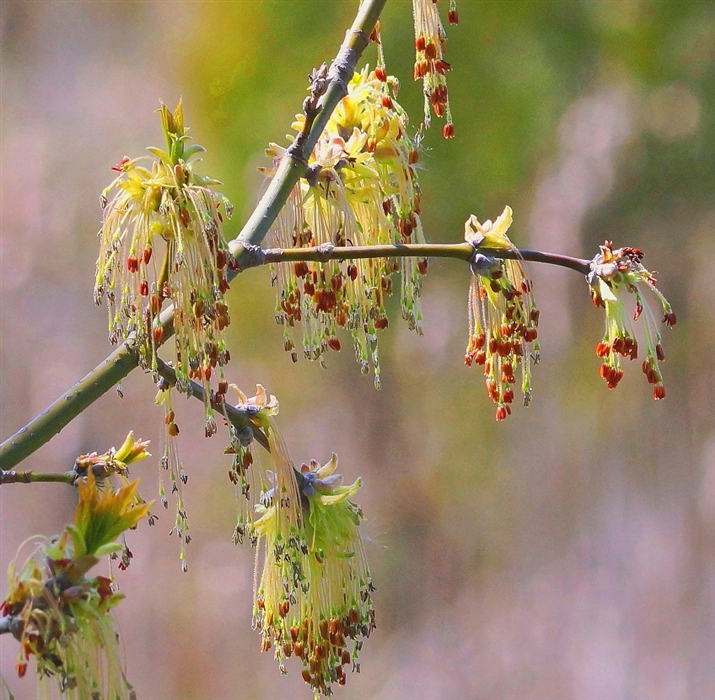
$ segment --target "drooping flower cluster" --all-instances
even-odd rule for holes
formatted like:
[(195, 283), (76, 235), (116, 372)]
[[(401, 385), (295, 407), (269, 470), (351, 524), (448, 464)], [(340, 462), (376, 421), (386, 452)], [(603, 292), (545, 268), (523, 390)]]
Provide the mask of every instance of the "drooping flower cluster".
[[(327, 243), (337, 246), (425, 242), (419, 215), (419, 189), (416, 177), (417, 145), (406, 133), (407, 116), (395, 99), (397, 80), (386, 76), (382, 67), (370, 72), (367, 67), (350, 81), (347, 94), (336, 108), (309, 159), (309, 177), (299, 181), (268, 236), (268, 245), (284, 248), (314, 246)], [(382, 259), (369, 259), (344, 262), (277, 264), (273, 272), (277, 288), (276, 320), (285, 326), (283, 343), (295, 361), (298, 355), (292, 329), (302, 323), (302, 349), (304, 357), (321, 361), (327, 349), (340, 350), (338, 327), (351, 330), (358, 361), (364, 373), (372, 367), (379, 387), (379, 363), (376, 331), (388, 327), (384, 298), (392, 292), (392, 273), (401, 270), (401, 313), (411, 328), (421, 332), (420, 292), (422, 275), (426, 272), (427, 260), (402, 258), (399, 262)], [(274, 168), (261, 170), (271, 176), (286, 150), (272, 143), (266, 153), (274, 158)], [(300, 132), (305, 118), (300, 114), (294, 126)]]
[(512, 220), (512, 211), (508, 205), (494, 223), (489, 220), (481, 224), (473, 214), (465, 224), (465, 240), (477, 248), (485, 248), (485, 253), (476, 253), (471, 263), (472, 275), (469, 291), (469, 339), (464, 359), (466, 366), (483, 365), (488, 395), (497, 406), (495, 419), (503, 421), (511, 412), (517, 367), (521, 370), (521, 389), (526, 406), (531, 400), (531, 362), (538, 362), (537, 330), (539, 315), (533, 297), (531, 280), (527, 278), (520, 260), (491, 257), (486, 249), (516, 250), (506, 234)]
[[(446, 139), (454, 136), (454, 128), (449, 103), (446, 74), (452, 67), (444, 59), (447, 37), (438, 12), (438, 0), (413, 0), (413, 12), (416, 56), (413, 71), (414, 80), (422, 80), (424, 97), (424, 124), (429, 128), (432, 111), (438, 117), (444, 117), (446, 121), (441, 132)], [(458, 18), (455, 0), (451, 0), (448, 12), (448, 20), (450, 24), (457, 24)]]
[[(363, 643), (362, 638), (369, 636), (376, 623), (370, 595), (374, 591), (361, 538), (358, 529), (363, 517), (361, 509), (350, 499), (361, 486), (360, 478), (349, 486), (343, 486), (335, 454), (324, 467), (313, 461), (295, 470), (273, 419), (278, 407), (275, 397), (269, 397), (261, 387), (253, 399), (240, 395), (242, 407), (256, 407), (252, 418), (268, 438), (272, 470), (258, 472), (251, 459), (247, 463), (245, 446), (236, 450), (232, 479), (248, 502), (257, 501), (249, 518), (240, 515), (236, 531), (237, 541), (247, 535), (251, 543), (264, 551), (263, 571), (256, 578), (253, 617), (254, 627), (262, 633), (262, 651), (272, 650), (285, 674), (285, 659), (294, 656), (301, 660), (303, 678), (316, 693), (331, 694), (331, 683), (345, 685), (348, 669), (359, 670), (358, 655)], [(246, 471), (250, 465), (258, 490), (251, 487)]]
[[(78, 482), (78, 501), (73, 522), (57, 538), (40, 538), (35, 550), (22, 567), (12, 563), (8, 570), (9, 593), (0, 606), (0, 615), (12, 620), (11, 631), (21, 644), (16, 669), (20, 677), (25, 676), (29, 657), (35, 656), (39, 681), (55, 680), (62, 697), (80, 700), (96, 697), (121, 699), (135, 697), (123, 671), (117, 634), (110, 612), (123, 596), (116, 591), (110, 578), (104, 576), (88, 577), (88, 571), (106, 554), (119, 551), (124, 546), (115, 540), (147, 514), (150, 505), (141, 502), (136, 493), (137, 480), (114, 490), (107, 480), (97, 481), (94, 468), (98, 464), (86, 469), (86, 477)], [(131, 445), (111, 456), (116, 467), (126, 458), (124, 465), (146, 455), (144, 442)]]
[(205, 150), (197, 144), (189, 145), (180, 102), (173, 115), (163, 103), (160, 112), (167, 149), (149, 148), (150, 156), (134, 159), (124, 158), (113, 168), (119, 175), (103, 192), (101, 198), (104, 213), (95, 285), (95, 301), (99, 304), (106, 295), (108, 304), (110, 340), (115, 343), (134, 334), (145, 366), (155, 370), (155, 351), (165, 337), (159, 314), (166, 300), (174, 303), (175, 365), (180, 390), (191, 377), (200, 380), (205, 387), (207, 420), (211, 418), (209, 380), (215, 371), (222, 377), (222, 367), (230, 360), (223, 333), (230, 320), (224, 295), (228, 287), (226, 272), (232, 260), (222, 234), (223, 211), (229, 217), (233, 209), (228, 200), (212, 188), (220, 182), (196, 173), (197, 155)]
[(643, 295), (643, 288), (651, 290), (661, 303), (663, 314), (662, 322), (669, 326), (674, 326), (677, 320), (671, 306), (655, 285), (655, 278), (641, 263), (644, 254), (640, 249), (627, 247), (615, 249), (610, 241), (606, 241), (591, 263), (591, 271), (587, 277), (593, 303), (606, 309), (606, 326), (604, 336), (596, 347), (596, 354), (603, 359), (599, 372), (609, 388), (615, 388), (623, 376), (621, 357), (627, 357), (633, 360), (638, 358), (639, 345), (623, 300), (631, 293), (635, 300), (635, 310), (632, 321), (641, 321), (642, 339), (645, 351), (642, 368), (649, 384), (653, 385), (653, 399), (664, 399), (665, 393), (659, 364), (665, 357), (657, 322)]

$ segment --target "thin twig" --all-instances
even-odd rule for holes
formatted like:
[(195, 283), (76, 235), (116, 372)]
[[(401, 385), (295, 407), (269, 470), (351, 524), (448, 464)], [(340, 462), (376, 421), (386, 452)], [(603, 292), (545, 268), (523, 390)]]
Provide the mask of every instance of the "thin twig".
[(495, 249), (475, 247), (466, 242), (454, 244), (401, 244), (358, 246), (343, 246), (321, 245), (316, 247), (294, 248), (287, 249), (275, 248), (263, 250), (260, 256), (254, 256), (257, 264), (305, 261), (326, 262), (330, 260), (342, 260), (387, 257), (435, 257), (459, 259), (469, 261), (475, 253), (480, 252), (496, 258), (520, 259), (565, 267), (586, 274), (590, 271), (590, 261), (563, 255), (525, 249)]
[(22, 471), (10, 470), (0, 472), (0, 485), (13, 484), (19, 483), (26, 484), (39, 482), (58, 483), (64, 483), (73, 486), (79, 474), (74, 470), (70, 470), (66, 472), (44, 472)]

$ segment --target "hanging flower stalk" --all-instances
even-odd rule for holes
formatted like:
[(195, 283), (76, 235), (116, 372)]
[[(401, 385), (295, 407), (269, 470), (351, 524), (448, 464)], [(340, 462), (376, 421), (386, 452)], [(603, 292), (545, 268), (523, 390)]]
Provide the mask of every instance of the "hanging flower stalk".
[[(415, 168), (418, 158), (417, 143), (406, 134), (407, 116), (396, 100), (397, 80), (386, 76), (383, 67), (370, 72), (367, 67), (349, 82), (347, 96), (339, 103), (309, 159), (309, 173), (296, 186), (268, 236), (269, 245), (279, 247), (304, 247), (329, 243), (336, 246), (415, 242), (425, 242), (419, 215), (419, 191)], [(404, 259), (397, 261), (370, 259), (345, 262), (277, 264), (273, 271), (277, 289), (276, 320), (285, 326), (283, 343), (295, 361), (298, 356), (293, 329), (302, 324), (302, 349), (304, 357), (322, 362), (327, 349), (340, 350), (339, 328), (350, 329), (358, 360), (364, 373), (372, 367), (378, 387), (380, 374), (376, 332), (389, 326), (384, 299), (393, 292), (392, 273), (401, 271), (401, 312), (411, 329), (421, 332), (420, 292), (422, 275), (426, 272), (427, 260)], [(274, 159), (274, 167), (261, 170), (271, 177), (286, 150), (272, 143), (266, 153)], [(301, 132), (306, 117), (299, 114), (293, 128)]]
[(197, 144), (189, 145), (180, 102), (173, 114), (163, 103), (159, 111), (167, 149), (148, 148), (150, 156), (134, 159), (124, 158), (113, 168), (119, 175), (102, 193), (101, 202), (104, 212), (94, 296), (97, 304), (107, 297), (110, 341), (115, 343), (134, 334), (144, 366), (156, 370), (155, 354), (165, 335), (158, 317), (167, 299), (174, 304), (175, 366), (178, 389), (184, 389), (190, 377), (201, 381), (205, 388), (207, 426), (214, 426), (209, 398), (209, 382), (215, 371), (222, 380), (224, 366), (229, 360), (224, 331), (230, 320), (224, 295), (228, 288), (226, 269), (231, 260), (222, 232), (223, 212), (229, 217), (233, 210), (227, 199), (213, 189), (219, 182), (194, 172), (203, 148)]
[[(454, 129), (449, 101), (446, 77), (446, 73), (452, 66), (444, 60), (447, 37), (440, 18), (437, 0), (413, 0), (413, 9), (415, 44), (415, 59), (413, 74), (414, 80), (422, 80), (424, 97), (424, 125), (429, 128), (432, 113), (441, 118), (445, 118), (442, 134), (444, 138), (454, 137)], [(457, 24), (458, 18), (455, 0), (450, 0), (448, 18), (449, 24)]]
[[(488, 395), (496, 405), (496, 420), (504, 420), (511, 412), (517, 368), (521, 371), (521, 389), (525, 406), (531, 401), (531, 363), (538, 361), (537, 329), (539, 317), (532, 291), (532, 282), (525, 274), (521, 261), (517, 259), (500, 259), (480, 253), (475, 255), (471, 263), (472, 275), (469, 291), (469, 319), (470, 335), (464, 359), (466, 366), (483, 365)], [(506, 234), (512, 222), (512, 210), (508, 205), (494, 223), (489, 220), (481, 224), (473, 214), (465, 224), (465, 240), (476, 247), (516, 250)]]
[(361, 509), (350, 499), (361, 486), (360, 478), (349, 486), (343, 486), (335, 454), (323, 467), (313, 460), (295, 470), (273, 419), (279, 408), (276, 399), (259, 386), (256, 397), (248, 399), (239, 392), (241, 409), (255, 408), (251, 420), (261, 427), (269, 442), (272, 469), (263, 471), (250, 460), (250, 478), (241, 448), (236, 451), (232, 481), (241, 485), (241, 500), (254, 505), (250, 512), (241, 509), (236, 532), (237, 541), (246, 536), (258, 548), (256, 562), (258, 568), (260, 551), (264, 552), (263, 569), (255, 573), (254, 627), (262, 633), (262, 651), (273, 649), (282, 673), (286, 672), (284, 660), (294, 655), (301, 660), (303, 678), (315, 692), (330, 695), (331, 684), (345, 685), (348, 669), (359, 670), (358, 657), (363, 641), (376, 626), (371, 597), (374, 590), (358, 526), (364, 518)]
[[(88, 572), (105, 555), (122, 549), (123, 545), (115, 540), (148, 513), (150, 505), (142, 502), (136, 494), (137, 480), (114, 490), (107, 481), (97, 482), (94, 468), (88, 468), (84, 479), (78, 482), (78, 500), (73, 524), (67, 526), (60, 536), (52, 539), (40, 538), (35, 551), (20, 568), (15, 561), (8, 569), (9, 593), (0, 606), (0, 614), (12, 619), (12, 633), (21, 644), (16, 669), (20, 677), (25, 676), (30, 656), (36, 659), (38, 680), (43, 683), (53, 678), (62, 697), (79, 700), (94, 697), (122, 699), (135, 697), (133, 691), (125, 676), (120, 657), (118, 637), (110, 612), (123, 597), (114, 587), (110, 578), (104, 576), (88, 577)], [(116, 467), (146, 456), (145, 443), (131, 441), (135, 449), (121, 450), (111, 457)]]
[(599, 371), (600, 375), (606, 382), (609, 389), (617, 386), (623, 375), (621, 358), (638, 359), (639, 345), (623, 301), (629, 293), (635, 298), (634, 322), (640, 319), (645, 356), (642, 362), (642, 370), (649, 384), (653, 385), (653, 398), (657, 400), (665, 398), (665, 393), (660, 364), (665, 358), (657, 322), (643, 294), (643, 289), (649, 289), (659, 300), (663, 313), (662, 321), (668, 326), (674, 326), (677, 319), (669, 303), (655, 285), (655, 278), (641, 263), (643, 252), (636, 248), (624, 247), (614, 250), (612, 242), (606, 241), (591, 264), (591, 271), (587, 277), (593, 303), (605, 309), (606, 315), (606, 326), (604, 336), (596, 347), (596, 353), (603, 361)]

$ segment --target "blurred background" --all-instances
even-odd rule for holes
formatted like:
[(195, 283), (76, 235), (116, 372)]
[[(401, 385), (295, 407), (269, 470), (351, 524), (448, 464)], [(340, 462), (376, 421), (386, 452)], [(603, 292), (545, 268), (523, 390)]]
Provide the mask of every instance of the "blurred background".
[[(295, 462), (338, 454), (345, 479), (365, 478), (358, 499), (366, 514), (378, 627), (361, 654), (362, 667), (335, 696), (346, 699), (536, 698), (704, 700), (715, 695), (715, 395), (713, 390), (715, 221), (715, 4), (695, 1), (491, 2), (461, 0), (459, 26), (448, 28), (449, 88), (457, 138), (444, 142), (438, 120), (425, 139), (422, 209), (427, 239), (458, 242), (467, 215), (494, 219), (508, 203), (516, 213), (510, 236), (519, 245), (590, 258), (604, 239), (641, 248), (678, 315), (676, 329), (664, 331), (666, 401), (656, 403), (636, 362), (615, 391), (606, 390), (593, 349), (603, 334), (603, 313), (590, 304), (586, 283), (574, 271), (532, 266), (541, 318), (542, 362), (535, 370), (533, 403), (497, 425), (479, 368), (464, 368), (469, 269), (456, 261), (432, 261), (424, 287), (424, 337), (407, 331), (393, 302), (390, 328), (380, 336), (383, 390), (361, 375), (345, 337), (343, 353), (329, 355), (327, 370), (301, 360), (295, 367), (282, 346), (267, 269), (251, 270), (231, 284), (231, 379), (250, 393), (259, 381), (281, 400), (280, 424)], [(237, 210), (227, 232), (235, 236), (259, 194), (265, 144), (284, 139), (305, 94), (309, 70), (332, 57), (353, 17), (357, 1), (277, 0), (234, 2), (4, 2), (0, 11), (2, 70), (0, 437), (7, 438), (107, 356), (106, 309), (93, 306), (92, 288), (100, 218), (99, 193), (112, 179), (111, 164), (162, 142), (157, 110), (159, 97), (172, 107), (181, 96), (193, 138), (208, 148), (203, 171), (222, 180)], [(284, 678), (250, 626), (254, 551), (231, 544), (235, 514), (222, 433), (205, 441), (200, 403), (177, 403), (190, 530), (189, 573), (181, 574), (176, 540), (167, 536), (174, 514), (159, 512), (159, 525), (131, 533), (132, 566), (116, 578), (127, 599), (117, 609), (130, 678), (140, 699), (309, 698), (295, 662)], [(136, 466), (145, 498), (155, 498), (163, 418), (150, 377), (136, 371), (122, 383), (123, 400), (111, 391), (21, 466), (24, 470), (66, 470), (78, 454), (120, 445), (129, 429), (151, 440), (155, 457)], [(37, 485), (2, 488), (0, 548), (3, 569), (26, 536), (58, 532), (71, 517), (75, 496), (66, 486)], [(403, 81), (400, 96), (416, 127), (422, 113), (420, 86), (412, 82), (411, 2), (389, 0), (381, 27), (389, 70)], [(34, 679), (14, 676), (16, 643), (0, 637), (1, 670), (19, 700), (35, 697)]]

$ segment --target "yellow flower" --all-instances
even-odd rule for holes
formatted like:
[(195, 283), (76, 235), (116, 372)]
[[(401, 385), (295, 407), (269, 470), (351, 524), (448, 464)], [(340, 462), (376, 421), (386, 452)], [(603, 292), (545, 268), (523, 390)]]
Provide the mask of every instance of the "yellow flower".
[[(407, 116), (395, 98), (397, 81), (386, 76), (383, 69), (369, 71), (367, 67), (351, 79), (347, 93), (330, 118), (309, 159), (309, 175), (297, 184), (268, 237), (269, 245), (280, 247), (305, 247), (329, 243), (335, 246), (425, 242), (419, 215), (419, 188), (415, 169), (418, 158), (418, 143), (407, 135)], [(273, 272), (277, 288), (276, 320), (284, 326), (284, 346), (297, 361), (296, 345), (301, 345), (304, 357), (322, 362), (325, 352), (342, 348), (337, 329), (349, 329), (361, 368), (365, 373), (372, 369), (379, 387), (379, 358), (377, 348), (377, 331), (388, 327), (385, 299), (392, 291), (392, 274), (401, 271), (401, 312), (411, 328), (421, 333), (420, 291), (427, 260), (404, 258), (398, 262), (374, 259), (345, 262), (278, 264)], [(274, 160), (274, 168), (262, 170), (271, 177), (285, 150), (273, 143), (267, 152)], [(300, 343), (291, 330), (301, 324), (303, 331)], [(293, 126), (300, 131), (304, 118), (299, 116)]]
[(482, 224), (472, 214), (465, 224), (465, 240), (485, 252), (475, 254), (471, 263), (472, 275), (469, 292), (469, 320), (470, 334), (464, 359), (467, 366), (474, 364), (484, 366), (488, 396), (497, 404), (496, 420), (504, 420), (511, 412), (517, 368), (521, 368), (521, 389), (526, 406), (531, 401), (531, 362), (538, 362), (537, 330), (539, 315), (533, 297), (531, 280), (526, 277), (521, 261), (509, 259), (503, 260), (488, 255), (488, 248), (516, 250), (506, 233), (512, 222), (512, 211), (508, 205), (494, 223), (488, 220)]
[(189, 145), (180, 102), (173, 114), (163, 103), (159, 109), (167, 149), (147, 148), (151, 156), (135, 159), (124, 158), (113, 168), (119, 175), (102, 193), (103, 223), (100, 235), (101, 246), (96, 268), (95, 300), (99, 305), (106, 296), (108, 305), (110, 341), (115, 343), (134, 334), (145, 366), (156, 370), (155, 351), (164, 339), (159, 315), (167, 300), (174, 303), (175, 356), (174, 363), (179, 389), (185, 389), (190, 378), (203, 382), (206, 397), (205, 406), (207, 425), (213, 427), (210, 400), (210, 380), (213, 374), (223, 380), (223, 367), (230, 359), (225, 340), (225, 330), (230, 321), (225, 295), (228, 288), (226, 273), (232, 260), (222, 233), (223, 215), (230, 216), (233, 209), (227, 199), (213, 189), (219, 181), (197, 174), (195, 167), (204, 148), (196, 144)]
[(374, 590), (358, 526), (363, 519), (361, 508), (348, 499), (360, 488), (361, 479), (349, 486), (342, 486), (342, 477), (335, 473), (338, 458), (334, 455), (324, 467), (314, 461), (301, 466), (298, 476), (302, 514), (289, 530), (281, 527), (280, 497), (275, 489), (264, 493), (263, 502), (257, 506), (258, 520), (254, 523), (257, 536), (265, 541), (265, 561), (255, 597), (254, 624), (262, 632), (264, 652), (274, 646), (274, 654), (284, 671), (283, 661), (293, 655), (301, 659), (303, 680), (317, 693), (330, 694), (331, 683), (346, 684), (346, 667), (359, 668), (357, 660), (363, 637), (368, 637), (376, 625), (370, 596)]
[(87, 556), (98, 557), (122, 547), (115, 542), (120, 534), (133, 527), (148, 513), (151, 503), (136, 504), (136, 493), (138, 480), (133, 481), (115, 491), (99, 488), (90, 469), (85, 480), (78, 482), (77, 486), (79, 501), (75, 511), (74, 524), (67, 527), (73, 540), (75, 557)]
[(642, 293), (643, 288), (650, 289), (658, 298), (662, 307), (664, 324), (673, 327), (676, 322), (676, 316), (668, 302), (655, 285), (655, 277), (640, 264), (644, 253), (639, 249), (625, 247), (614, 250), (611, 242), (606, 241), (591, 263), (591, 271), (587, 277), (593, 303), (604, 308), (606, 313), (606, 327), (604, 337), (596, 346), (596, 355), (604, 359), (598, 372), (610, 388), (615, 388), (623, 376), (620, 357), (628, 357), (633, 360), (638, 358), (638, 344), (623, 301), (629, 293), (635, 297), (634, 321), (642, 321), (645, 357), (642, 363), (642, 370), (649, 384), (653, 384), (653, 398), (659, 400), (664, 398), (665, 394), (659, 362), (664, 360), (665, 356), (657, 323)]

